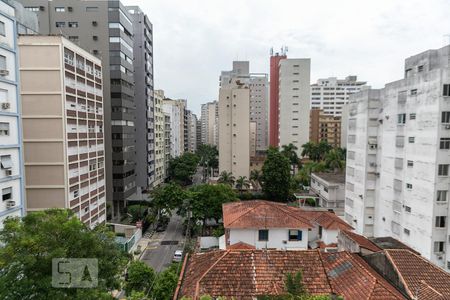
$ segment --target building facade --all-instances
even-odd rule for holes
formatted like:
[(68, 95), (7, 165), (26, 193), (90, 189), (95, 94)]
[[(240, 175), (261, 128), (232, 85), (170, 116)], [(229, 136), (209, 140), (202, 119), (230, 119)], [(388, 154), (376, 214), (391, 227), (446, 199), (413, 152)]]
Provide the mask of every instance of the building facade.
[(213, 101), (205, 104), (202, 104), (201, 109), (201, 139), (203, 144), (213, 145), (218, 146), (218, 101)]
[(324, 141), (336, 148), (337, 147), (341, 147), (341, 117), (336, 117), (332, 115), (328, 115), (324, 114), (322, 110), (318, 109), (310, 109), (310, 132), (309, 134), (311, 142), (318, 143)]
[(318, 196), (318, 200), (317, 204), (321, 207), (333, 210), (336, 214), (340, 216), (344, 216), (345, 200), (345, 173), (311, 173), (311, 182), (310, 191)]
[(39, 19), (39, 33), (45, 35), (50, 34), (63, 35), (76, 44), (102, 60), (103, 72), (103, 79), (105, 131), (105, 165), (107, 186), (106, 197), (111, 203), (112, 217), (118, 217), (124, 209), (128, 200), (135, 196), (137, 191), (136, 182), (136, 141), (141, 139), (136, 139), (136, 110), (134, 78), (133, 51), (133, 17), (119, 0), (97, 1), (69, 0), (19, 0), (28, 10), (36, 12)]
[(263, 73), (250, 73), (249, 83), (250, 93), (250, 121), (255, 123), (256, 137), (256, 151), (266, 151), (268, 147), (268, 137), (269, 139), (268, 129), (268, 75)]
[(153, 65), (153, 29), (152, 24), (146, 14), (137, 6), (128, 6), (127, 9), (132, 18), (133, 24), (133, 47), (134, 59), (133, 64), (134, 70), (135, 96), (134, 100), (136, 105), (135, 116), (136, 144), (135, 148), (136, 154), (136, 181), (138, 197), (140, 192), (150, 189), (154, 186), (155, 180), (155, 130), (154, 107)]
[(344, 79), (338, 79), (335, 77), (331, 77), (324, 79), (319, 79), (316, 83), (311, 85), (311, 109), (321, 109), (326, 115), (341, 116), (343, 105), (348, 103), (349, 96), (367, 87), (366, 82), (357, 80), (357, 76), (348, 76)]
[(291, 143), (297, 147), (297, 154), (300, 155), (302, 145), (309, 141), (309, 121), (310, 99), (310, 59), (281, 59), (279, 62), (279, 105), (278, 109), (279, 113), (279, 130), (278, 134), (279, 140), (277, 146), (287, 145)]
[(449, 171), (450, 161), (448, 153), (450, 146), (450, 70), (449, 61), (450, 45), (436, 50), (430, 50), (405, 59), (405, 75), (403, 79), (387, 84), (380, 90), (365, 90), (350, 96), (347, 144), (347, 161), (345, 218), (360, 233), (370, 237), (393, 236), (414, 249), (440, 267), (450, 270), (450, 256), (446, 253), (450, 246), (450, 233), (448, 224), (449, 210), (448, 188), (450, 183)]
[(187, 142), (188, 145), (187, 150), (188, 152), (195, 153), (197, 149), (197, 116), (189, 110), (187, 110), (188, 125), (187, 128), (188, 129)]
[(269, 142), (270, 146), (279, 147), (279, 82), (279, 74), (280, 76), (279, 65), (280, 61), (287, 58), (286, 54), (286, 50), (282, 49), (280, 53), (271, 54), (270, 61), (270, 105), (269, 128)]
[(7, 3), (2, 1), (0, 4), (0, 42), (2, 46), (0, 48), (0, 156), (0, 190), (2, 194), (2, 202), (0, 205), (0, 228), (3, 228), (3, 221), (8, 217), (20, 217), (24, 215), (25, 209), (24, 180), (23, 160), (22, 137), (21, 102), (19, 96), (19, 74), (17, 37), (18, 23), (15, 14), (15, 8)]
[(165, 180), (168, 176), (169, 163), (171, 158), (171, 147), (172, 145), (171, 140), (172, 142), (171, 135), (172, 132), (171, 127), (171, 115), (167, 113), (164, 113), (164, 176)]
[(158, 186), (164, 182), (165, 176), (165, 117), (163, 109), (164, 90), (154, 90), (154, 120), (155, 124), (154, 128), (155, 140), (155, 177), (154, 186)]
[[(219, 93), (219, 101), (218, 105), (219, 123), (219, 173), (224, 171), (232, 173), (236, 178), (240, 176), (245, 176), (249, 179), (250, 155), (250, 90), (248, 82), (248, 62), (233, 62), (233, 71), (222, 72)], [(243, 78), (239, 77), (242, 73)]]
[(165, 98), (163, 101), (163, 112), (169, 115), (170, 125), (170, 141), (170, 154), (172, 158), (180, 156), (184, 151), (184, 107), (176, 100)]
[(102, 76), (101, 61), (97, 58), (61, 36), (39, 36), (22, 36), (19, 40), (23, 134), (24, 160), (26, 179), (25, 186), (27, 198), (27, 212), (52, 208), (67, 208), (72, 210), (80, 220), (91, 227), (106, 221), (105, 166), (104, 135), (103, 131), (104, 125), (103, 114), (104, 108), (102, 84), (104, 80)]

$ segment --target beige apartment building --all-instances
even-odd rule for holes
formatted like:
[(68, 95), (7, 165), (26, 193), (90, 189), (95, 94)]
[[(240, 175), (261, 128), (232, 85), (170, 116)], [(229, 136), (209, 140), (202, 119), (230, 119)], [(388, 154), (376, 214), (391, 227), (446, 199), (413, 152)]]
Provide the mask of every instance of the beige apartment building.
[(26, 211), (35, 211), (50, 208), (69, 208), (86, 224), (91, 227), (106, 221), (104, 155), (102, 69), (100, 60), (61, 36), (21, 36), (19, 39), (21, 91), (23, 124), (24, 159), (26, 179), (25, 186), (27, 202)]
[(309, 136), (311, 142), (320, 143), (318, 142), (324, 141), (336, 148), (341, 146), (341, 117), (326, 114), (320, 109), (310, 109), (310, 132)]
[(245, 176), (249, 179), (250, 153), (250, 125), (249, 110), (250, 92), (248, 84), (244, 84), (238, 79), (234, 77), (225, 83), (223, 82), (220, 88), (219, 93), (219, 172), (227, 171), (232, 173), (236, 178), (240, 176)]
[(163, 109), (164, 90), (154, 90), (154, 115), (155, 125), (154, 129), (155, 137), (155, 179), (154, 186), (157, 186), (163, 183), (165, 178), (165, 133), (164, 131), (165, 127), (165, 117)]

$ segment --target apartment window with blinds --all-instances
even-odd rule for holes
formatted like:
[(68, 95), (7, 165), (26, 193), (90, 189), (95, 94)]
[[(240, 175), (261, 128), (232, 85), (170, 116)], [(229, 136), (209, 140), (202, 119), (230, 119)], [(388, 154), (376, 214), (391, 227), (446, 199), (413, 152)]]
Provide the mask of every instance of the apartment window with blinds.
[(0, 156), (0, 161), (1, 169), (5, 169), (6, 170), (11, 169), (13, 165), (12, 162), (11, 155), (4, 155)]
[(441, 122), (445, 124), (446, 124), (450, 123), (450, 111), (443, 111), (441, 114)]
[(445, 250), (445, 242), (443, 241), (438, 241), (434, 242), (434, 252), (437, 253), (443, 253)]
[(13, 199), (12, 198), (12, 187), (10, 187), (2, 189), (2, 200), (4, 201)]
[(5, 36), (6, 36), (5, 23), (0, 21), (0, 35)]
[(440, 149), (445, 150), (449, 150), (450, 148), (450, 138), (441, 138), (440, 141)]
[(450, 96), (450, 84), (444, 84), (443, 87), (443, 96)]
[(408, 116), (410, 116), (410, 120), (415, 120), (416, 118), (416, 114), (414, 113), (412, 113)]
[(397, 122), (397, 124), (405, 124), (406, 122), (406, 114), (398, 114), (397, 117), (398, 117)]
[(439, 202), (446, 202), (447, 200), (447, 190), (438, 190), (437, 192), (437, 196), (436, 201)]
[(9, 126), (10, 128), (9, 123), (5, 122), (0, 122), (0, 136), (9, 136), (10, 131)]
[(269, 237), (269, 234), (267, 229), (263, 229), (265, 230), (259, 230), (258, 233), (258, 240), (261, 241), (268, 241)]
[(446, 216), (436, 216), (435, 221), (435, 227), (440, 228), (445, 228), (446, 226)]
[(438, 176), (448, 176), (449, 170), (449, 165), (447, 164), (439, 164), (438, 167)]
[(2, 55), (0, 55), (0, 69), (2, 70), (6, 70), (7, 68), (7, 66), (6, 57)]

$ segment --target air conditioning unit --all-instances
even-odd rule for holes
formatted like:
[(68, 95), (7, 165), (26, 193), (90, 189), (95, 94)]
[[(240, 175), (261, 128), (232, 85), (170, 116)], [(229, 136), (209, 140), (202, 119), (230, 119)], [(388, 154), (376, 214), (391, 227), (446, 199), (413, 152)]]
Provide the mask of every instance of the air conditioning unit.
[(439, 255), (441, 254), (437, 255), (437, 259), (440, 260), (444, 259), (443, 258), (443, 255)]
[(9, 200), (7, 201), (6, 202), (6, 208), (11, 208), (16, 206), (16, 202), (13, 200)]
[(6, 103), (2, 103), (2, 106), (1, 104), (2, 109), (9, 109), (10, 107), (10, 103), (8, 102), (4, 102)]
[(43, 6), (41, 6), (39, 7), (40, 11), (45, 11), (45, 7)]
[(445, 129), (450, 129), (450, 123), (449, 125), (445, 125)]
[(73, 11), (73, 7), (68, 7), (68, 11), (71, 12)]
[(283, 244), (287, 244), (287, 240), (283, 240), (282, 242)]
[(0, 69), (0, 76), (8, 76), (9, 75), (9, 71), (4, 69)]
[(370, 167), (375, 167), (378, 165), (376, 163), (372, 162), (368, 165), (370, 165)]
[(6, 169), (5, 171), (5, 175), (8, 176), (12, 176), (12, 170), (10, 169)]

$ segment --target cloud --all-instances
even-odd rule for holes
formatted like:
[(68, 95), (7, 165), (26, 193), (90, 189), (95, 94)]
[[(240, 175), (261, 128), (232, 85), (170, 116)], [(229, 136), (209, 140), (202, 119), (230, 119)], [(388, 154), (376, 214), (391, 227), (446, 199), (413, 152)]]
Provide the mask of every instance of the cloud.
[(198, 114), (200, 110), (200, 104), (217, 98), (219, 73), (223, 70), (230, 70), (233, 59), (249, 60), (252, 72), (269, 72), (269, 51), (271, 47), (289, 46), (288, 56), (292, 58), (310, 57), (312, 62), (311, 78), (313, 82), (320, 78), (332, 76), (344, 77), (350, 74), (356, 75), (374, 87), (382, 87), (385, 83), (399, 79), (403, 76), (403, 63), (405, 58), (425, 50), (444, 46), (444, 35), (450, 33), (450, 20), (448, 16), (450, 1), (444, 0), (344, 0), (340, 1), (328, 0), (307, 1), (291, 0), (278, 1), (260, 0), (188, 0), (122, 0), (127, 5), (139, 5), (148, 15), (154, 26), (155, 88), (164, 89), (169, 98), (188, 98), (188, 106)]

